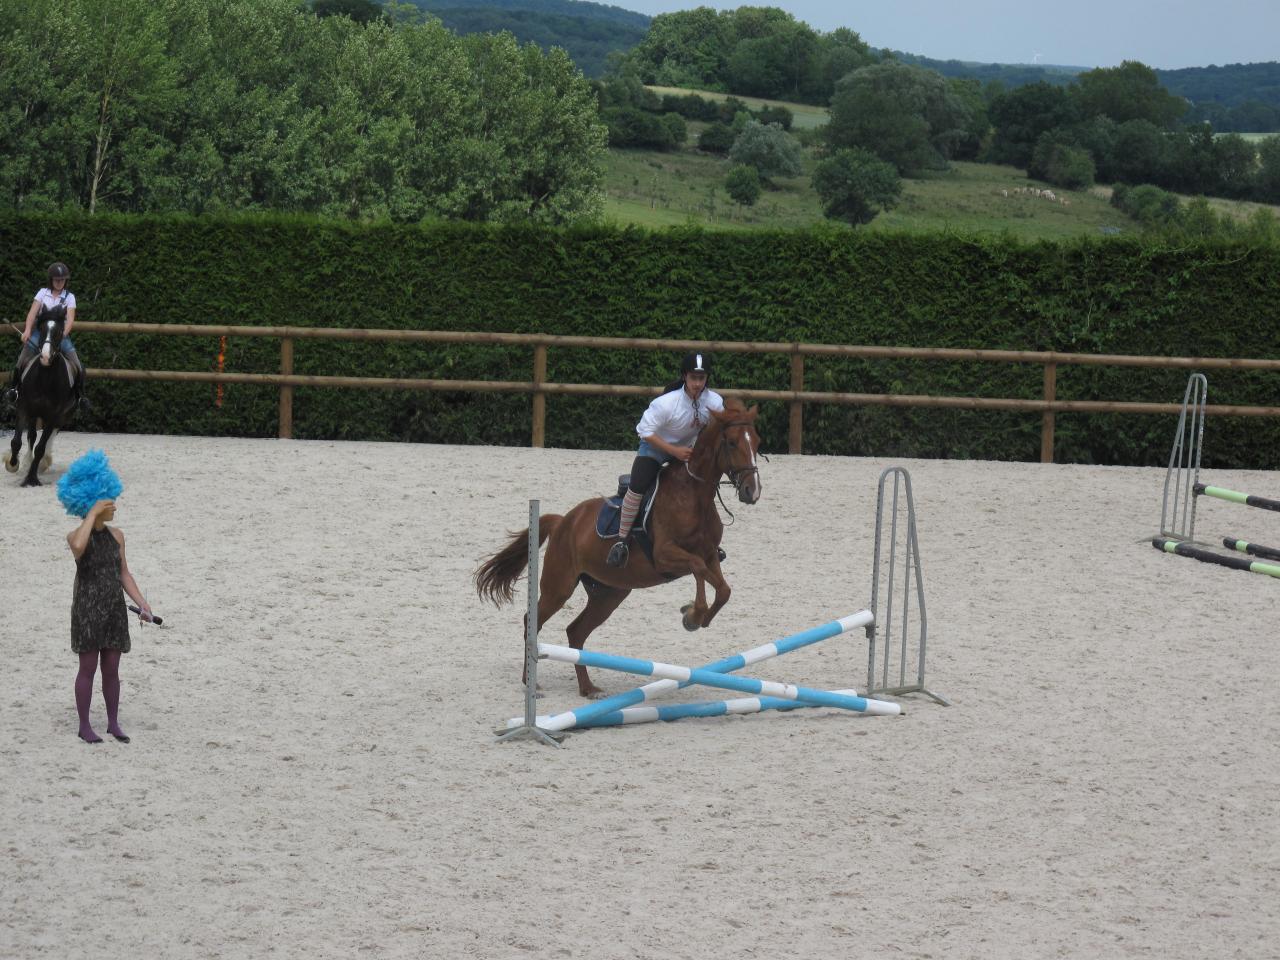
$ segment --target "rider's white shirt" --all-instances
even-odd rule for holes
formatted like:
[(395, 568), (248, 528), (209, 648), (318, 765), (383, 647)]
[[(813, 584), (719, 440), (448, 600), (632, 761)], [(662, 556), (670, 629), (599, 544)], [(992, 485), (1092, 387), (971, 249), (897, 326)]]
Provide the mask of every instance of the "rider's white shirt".
[(695, 405), (683, 388), (660, 395), (652, 401), (636, 428), (638, 436), (642, 439), (656, 435), (668, 443), (678, 446), (691, 446), (700, 431), (710, 421), (710, 411), (724, 410), (723, 398), (717, 393), (709, 389), (704, 389)]
[(35, 295), (34, 300), (40, 302), (44, 307), (52, 308), (56, 306), (60, 303), (64, 303), (67, 309), (71, 310), (76, 308), (76, 300), (74, 295), (67, 290), (65, 301), (61, 301), (61, 294), (56, 294), (50, 289), (46, 287), (39, 290)]

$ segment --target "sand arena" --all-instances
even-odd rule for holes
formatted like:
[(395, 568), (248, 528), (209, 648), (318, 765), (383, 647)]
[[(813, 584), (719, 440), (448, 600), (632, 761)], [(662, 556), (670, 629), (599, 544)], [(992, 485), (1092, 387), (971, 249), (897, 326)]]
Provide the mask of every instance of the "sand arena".
[[(928, 681), (953, 707), (909, 697), (905, 718), (863, 718), (823, 709), (580, 732), (558, 751), (528, 743), (493, 745), (492, 727), (520, 711), (521, 603), (498, 611), (475, 598), (470, 572), (525, 521), (531, 496), (552, 513), (610, 489), (630, 453), (469, 447), (68, 434), (57, 439), (51, 481), (84, 449), (104, 447), (126, 483), (116, 522), (127, 534), (129, 564), (166, 628), (137, 627), (123, 665), (122, 722), (134, 741), (89, 746), (77, 741), (68, 632), (73, 564), (63, 538), (71, 528), (50, 487), (27, 491), (0, 475), (4, 690), (0, 697), (0, 804), (10, 812), (0, 865), (0, 957), (473, 957), (708, 958), (733, 956), (1070, 957), (1275, 957), (1280, 933), (1280, 583), (1159, 553), (1141, 540), (1157, 527), (1163, 470), (986, 462), (906, 461), (914, 480), (930, 627)], [(634, 594), (592, 639), (590, 649), (695, 665), (851, 612), (867, 604), (876, 476), (890, 461), (775, 455), (763, 468), (764, 498), (725, 533), (733, 598), (710, 630), (688, 635), (678, 624), (692, 581)], [(757, 675), (828, 688), (863, 684), (866, 644), (855, 633), (763, 665)], [(1280, 546), (1280, 515), (1206, 501), (1197, 529)], [(544, 711), (576, 704), (572, 667), (543, 664)], [(1280, 474), (1206, 471), (1222, 486), (1280, 497)], [(580, 593), (543, 633), (553, 643), (582, 604)], [(631, 677), (594, 672), (609, 693), (633, 687)]]

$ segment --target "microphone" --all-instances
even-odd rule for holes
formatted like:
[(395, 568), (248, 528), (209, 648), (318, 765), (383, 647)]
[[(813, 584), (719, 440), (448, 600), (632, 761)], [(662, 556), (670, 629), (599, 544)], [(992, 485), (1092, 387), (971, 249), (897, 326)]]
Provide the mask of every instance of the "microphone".
[[(161, 617), (152, 614), (149, 621), (155, 624), (155, 625), (160, 626), (163, 622)], [(140, 608), (131, 604), (128, 604), (128, 609), (137, 614), (142, 615)]]

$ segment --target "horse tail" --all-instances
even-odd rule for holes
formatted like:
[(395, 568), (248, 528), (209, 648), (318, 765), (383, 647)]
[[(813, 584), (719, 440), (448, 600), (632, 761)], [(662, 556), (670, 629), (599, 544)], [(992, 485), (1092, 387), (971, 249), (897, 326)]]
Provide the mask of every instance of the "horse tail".
[[(497, 606), (513, 601), (513, 586), (529, 564), (528, 528), (518, 533), (512, 533), (510, 542), (482, 563), (473, 576), (477, 592), (481, 599), (488, 599)], [(564, 518), (560, 515), (548, 514), (539, 518), (539, 545), (543, 545), (556, 530)]]

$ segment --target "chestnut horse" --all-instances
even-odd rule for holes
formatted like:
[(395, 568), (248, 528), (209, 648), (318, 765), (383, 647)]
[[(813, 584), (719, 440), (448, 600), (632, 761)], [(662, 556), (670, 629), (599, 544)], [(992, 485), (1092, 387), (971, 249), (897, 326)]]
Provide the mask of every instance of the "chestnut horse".
[[(715, 503), (722, 477), (727, 476), (742, 503), (753, 504), (762, 496), (758, 467), (759, 437), (754, 427), (758, 408), (748, 409), (736, 399), (726, 399), (724, 411), (714, 411), (710, 423), (700, 432), (687, 463), (674, 461), (661, 471), (648, 526), (653, 545), (653, 560), (633, 546), (626, 566), (611, 569), (605, 561), (614, 538), (601, 539), (594, 526), (604, 498), (584, 500), (564, 515), (546, 514), (539, 519), (540, 543), (547, 543), (539, 585), (538, 629), (567, 603), (581, 580), (587, 592), (587, 607), (566, 627), (570, 646), (581, 649), (589, 635), (608, 619), (633, 589), (653, 587), (692, 573), (696, 581), (695, 601), (681, 608), (683, 626), (690, 631), (709, 626), (732, 593), (721, 571), (718, 549), (724, 528)], [(473, 575), (478, 594), (499, 606), (513, 599), (513, 587), (529, 563), (528, 530), (516, 533), (505, 547), (485, 560)], [(585, 666), (575, 665), (580, 694), (594, 698), (603, 694), (590, 680)], [(709, 582), (715, 591), (714, 603), (708, 606), (705, 585)]]

